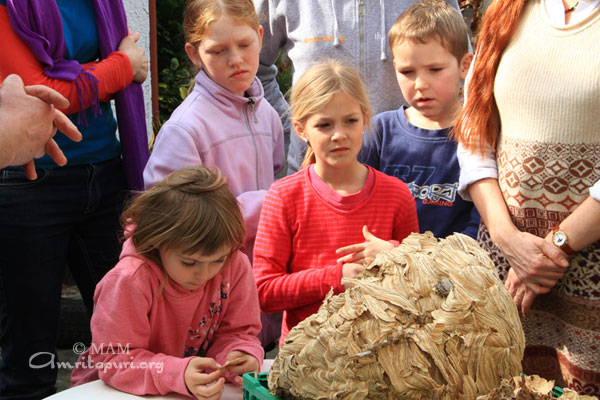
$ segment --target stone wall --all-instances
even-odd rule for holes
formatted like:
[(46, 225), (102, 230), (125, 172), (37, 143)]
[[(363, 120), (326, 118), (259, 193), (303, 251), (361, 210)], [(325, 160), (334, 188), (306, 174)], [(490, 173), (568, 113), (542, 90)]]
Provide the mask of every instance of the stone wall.
[[(150, 35), (149, 12), (149, 0), (123, 0), (125, 5), (130, 31), (138, 31), (140, 34), (140, 39), (138, 43), (145, 51), (149, 60), (150, 58)], [(151, 76), (149, 71), (148, 77), (143, 85), (148, 135), (149, 139), (152, 138), (152, 115), (151, 82)]]

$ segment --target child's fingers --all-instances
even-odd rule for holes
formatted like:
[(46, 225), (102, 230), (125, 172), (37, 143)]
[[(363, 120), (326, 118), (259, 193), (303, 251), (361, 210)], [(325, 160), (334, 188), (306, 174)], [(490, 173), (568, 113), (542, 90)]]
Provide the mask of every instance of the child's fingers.
[(227, 367), (227, 371), (233, 374), (237, 375), (241, 375), (247, 372), (256, 371), (257, 369), (258, 363), (254, 357), (250, 356), (248, 356), (249, 358), (242, 363), (243, 364)]
[(198, 379), (198, 383), (203, 384), (209, 384), (214, 382), (218, 380), (222, 375), (223, 371), (218, 369), (210, 373), (201, 373)]
[(190, 390), (194, 396), (199, 399), (218, 399), (221, 395), (224, 389), (225, 379), (221, 378), (215, 382), (211, 384), (200, 384), (196, 385)]
[(364, 225), (363, 228), (362, 232), (365, 239), (365, 240), (370, 241), (371, 241), (378, 238), (373, 235), (373, 233), (372, 235), (368, 229), (367, 225)]
[[(226, 363), (221, 367), (226, 369), (229, 370), (234, 367), (240, 365), (242, 365), (247, 362), (247, 361), (250, 356), (248, 355), (243, 355), (243, 353), (239, 351), (235, 351), (229, 354), (228, 354)], [(235, 356), (239, 354), (241, 354), (239, 356), (235, 357)]]
[(338, 259), (337, 262), (340, 263), (351, 263), (362, 264), (364, 261), (364, 253), (362, 252), (358, 252), (356, 253), (352, 253)]
[(221, 366), (221, 365), (214, 360), (213, 358), (205, 357), (194, 357), (190, 362), (190, 364), (194, 366), (197, 370), (202, 372), (207, 369), (212, 369), (216, 370), (222, 367)]
[(336, 250), (336, 254), (353, 253), (364, 250), (366, 245), (365, 243), (360, 243), (351, 245), (339, 248)]
[(238, 375), (233, 380), (234, 384), (236, 384), (238, 386), (243, 387), (243, 379), (242, 377)]
[(193, 387), (197, 386), (210, 385), (222, 378), (223, 370), (218, 369), (210, 373), (206, 373), (202, 370), (198, 370), (194, 372), (190, 375), (190, 381)]
[(337, 259), (337, 262), (340, 263), (347, 263), (352, 262), (352, 261), (354, 258), (354, 253), (351, 253)]
[(259, 370), (259, 363), (257, 359), (250, 355), (246, 355), (243, 363), (238, 365), (234, 365), (227, 367), (227, 371), (233, 375), (228, 377), (235, 384), (239, 386), (243, 386), (243, 380), (242, 375), (248, 372), (253, 372), (257, 373)]

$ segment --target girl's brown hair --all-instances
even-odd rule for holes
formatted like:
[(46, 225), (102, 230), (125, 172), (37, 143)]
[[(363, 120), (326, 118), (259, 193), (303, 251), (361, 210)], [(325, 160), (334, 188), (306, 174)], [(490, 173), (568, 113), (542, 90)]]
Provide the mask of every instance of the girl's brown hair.
[(494, 82), (498, 66), (503, 52), (513, 36), (519, 21), (520, 16), (527, 0), (495, 0), (489, 7), (484, 17), (479, 35), (475, 61), (467, 90), (467, 102), (459, 115), (455, 129), (456, 140), (473, 153), (478, 152), (484, 154), (486, 146), (496, 147), (500, 123), (498, 110), (494, 97)]
[[(338, 92), (343, 92), (354, 100), (359, 103), (365, 119), (369, 119), (370, 111), (370, 105), (366, 88), (357, 71), (352, 67), (335, 60), (330, 60), (312, 66), (302, 75), (292, 89), (291, 98), (291, 106), (292, 122), (304, 124), (310, 116), (322, 110)], [(315, 162), (315, 155), (309, 145), (302, 166), (303, 167)]]
[(245, 228), (243, 218), (237, 200), (228, 187), (225, 179), (217, 168), (213, 171), (201, 166), (190, 166), (171, 173), (160, 182), (134, 199), (122, 215), (121, 222), (127, 237), (131, 237), (138, 253), (161, 266), (159, 249), (175, 249), (189, 254), (198, 253), (210, 255), (225, 247), (231, 247), (233, 252), (241, 246), (245, 237)]
[(236, 22), (247, 24), (258, 32), (260, 26), (253, 2), (252, 0), (188, 0), (184, 14), (183, 29), (186, 42), (196, 46), (203, 38), (207, 31), (210, 24), (222, 18), (228, 18)]

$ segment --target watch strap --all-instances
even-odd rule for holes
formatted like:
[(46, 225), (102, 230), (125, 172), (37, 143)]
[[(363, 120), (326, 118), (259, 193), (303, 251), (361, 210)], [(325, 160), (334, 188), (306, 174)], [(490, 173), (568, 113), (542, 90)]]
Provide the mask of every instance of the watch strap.
[[(556, 246), (558, 247), (568, 255), (571, 255), (576, 252), (569, 246), (568, 241), (568, 237), (564, 231), (560, 231), (565, 235), (566, 239), (566, 240), (564, 244), (560, 246)], [(554, 235), (560, 230), (560, 226), (556, 224), (552, 230), (553, 235)]]

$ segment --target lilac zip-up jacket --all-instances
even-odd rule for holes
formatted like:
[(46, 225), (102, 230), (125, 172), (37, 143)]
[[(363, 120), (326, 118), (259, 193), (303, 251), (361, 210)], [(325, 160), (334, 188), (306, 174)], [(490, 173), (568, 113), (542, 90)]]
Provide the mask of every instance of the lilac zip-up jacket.
[(268, 102), (263, 99), (264, 92), (260, 81), (256, 77), (247, 92), (248, 97), (236, 95), (225, 89), (210, 79), (203, 70), (196, 75), (194, 89), (160, 129), (150, 157), (144, 171), (144, 182), (147, 189), (175, 170), (192, 165), (217, 166), (226, 178), (230, 188), (239, 201), (245, 221), (247, 234), (244, 251), (250, 258), (265, 192), (274, 180), (274, 176), (283, 168), (284, 158), (283, 129), (278, 114)]

